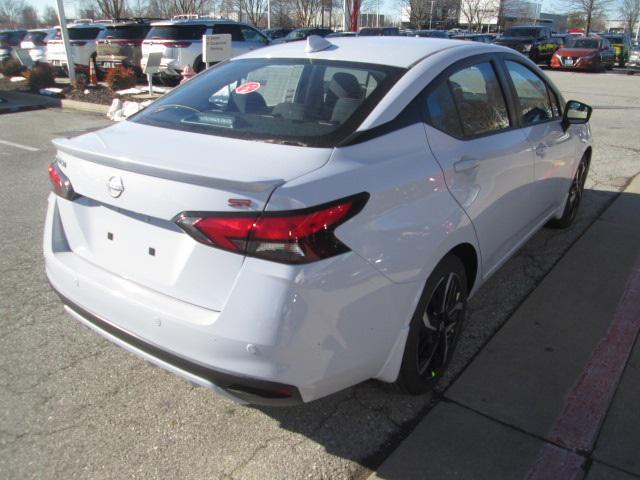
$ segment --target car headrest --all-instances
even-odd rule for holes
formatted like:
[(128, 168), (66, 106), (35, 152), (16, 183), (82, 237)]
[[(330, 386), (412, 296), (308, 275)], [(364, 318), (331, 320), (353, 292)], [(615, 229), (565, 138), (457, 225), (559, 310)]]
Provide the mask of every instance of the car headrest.
[(336, 72), (333, 76), (329, 86), (329, 91), (330, 91), (339, 98), (349, 98), (358, 99), (362, 97), (362, 90), (358, 81), (354, 75), (346, 72)]

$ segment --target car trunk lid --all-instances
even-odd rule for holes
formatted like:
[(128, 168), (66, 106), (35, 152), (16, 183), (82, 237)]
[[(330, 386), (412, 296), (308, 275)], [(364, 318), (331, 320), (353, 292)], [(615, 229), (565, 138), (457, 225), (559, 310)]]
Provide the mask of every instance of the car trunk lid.
[(59, 139), (54, 142), (58, 150), (58, 164), (80, 197), (74, 201), (60, 201), (58, 210), (71, 250), (86, 260), (115, 274), (172, 297), (213, 310), (221, 310), (243, 263), (243, 256), (198, 243), (175, 224), (176, 216), (185, 211), (222, 212), (262, 211), (274, 189), (289, 180), (321, 167), (328, 161), (331, 150), (260, 143), (166, 129), (127, 122), (71, 140)]

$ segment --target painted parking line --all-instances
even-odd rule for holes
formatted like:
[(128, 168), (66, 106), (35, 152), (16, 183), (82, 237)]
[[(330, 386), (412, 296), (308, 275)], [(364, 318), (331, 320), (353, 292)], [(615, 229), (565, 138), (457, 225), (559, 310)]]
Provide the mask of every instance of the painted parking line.
[(0, 144), (1, 144), (21, 149), (29, 151), (34, 152), (40, 151), (40, 149), (33, 147), (12, 142), (4, 140), (0, 140)]
[(581, 478), (583, 458), (571, 452), (591, 452), (614, 395), (640, 330), (640, 258), (638, 258), (630, 275), (623, 294), (606, 334), (598, 343), (574, 386), (568, 395), (562, 412), (557, 419), (549, 438), (552, 442), (569, 450), (567, 451), (550, 444), (545, 445), (540, 451), (536, 461), (527, 475), (527, 480), (539, 480), (551, 478)]

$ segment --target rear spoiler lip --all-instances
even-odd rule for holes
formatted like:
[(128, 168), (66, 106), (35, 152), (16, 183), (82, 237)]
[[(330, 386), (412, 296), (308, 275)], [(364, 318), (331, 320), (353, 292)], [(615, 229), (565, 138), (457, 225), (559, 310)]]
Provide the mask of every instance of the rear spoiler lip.
[(257, 193), (272, 190), (285, 183), (285, 179), (269, 179), (253, 181), (243, 181), (206, 176), (164, 168), (133, 161), (127, 158), (117, 157), (87, 149), (79, 148), (66, 138), (58, 138), (51, 141), (58, 151), (90, 162), (126, 171), (204, 187), (243, 192)]

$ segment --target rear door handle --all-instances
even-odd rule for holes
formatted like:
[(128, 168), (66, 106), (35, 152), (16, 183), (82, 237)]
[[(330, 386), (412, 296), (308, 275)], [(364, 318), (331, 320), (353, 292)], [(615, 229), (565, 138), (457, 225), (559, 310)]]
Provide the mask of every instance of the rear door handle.
[(464, 156), (459, 161), (454, 163), (454, 172), (459, 173), (473, 169), (479, 166), (479, 162), (477, 159)]
[(545, 156), (547, 150), (547, 146), (543, 144), (538, 144), (540, 145), (536, 146), (535, 151), (536, 155), (540, 157), (544, 157), (544, 154)]

